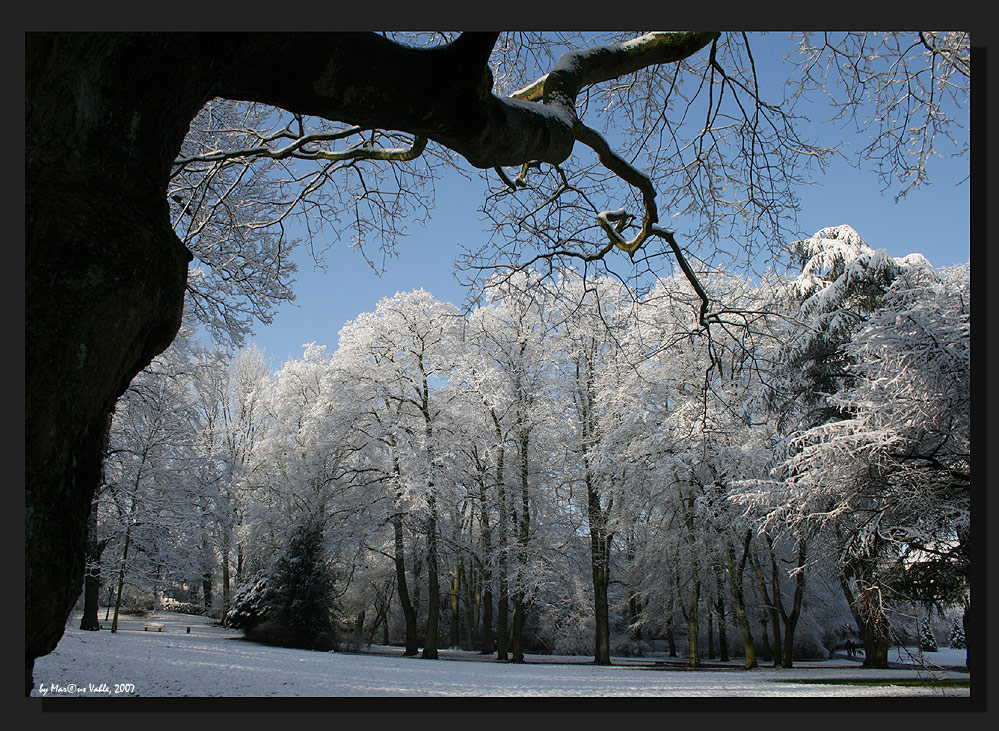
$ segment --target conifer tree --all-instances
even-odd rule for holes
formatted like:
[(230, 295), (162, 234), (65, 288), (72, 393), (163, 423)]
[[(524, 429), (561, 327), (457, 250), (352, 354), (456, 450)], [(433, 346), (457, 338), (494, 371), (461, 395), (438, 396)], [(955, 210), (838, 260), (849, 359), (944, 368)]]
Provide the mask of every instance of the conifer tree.
[(287, 632), (286, 643), (293, 647), (328, 650), (335, 648), (335, 630), (332, 615), (331, 581), (324, 557), (324, 542), (322, 526), (319, 522), (310, 521), (298, 525), (292, 532), (285, 550), (275, 563), (273, 578), (275, 593), (275, 621)]
[(953, 649), (966, 649), (967, 647), (966, 639), (964, 629), (961, 623), (955, 618), (949, 636), (949, 646)]
[(928, 616), (923, 618), (920, 625), (919, 638), (919, 642), (920, 650), (924, 652), (934, 652), (938, 650), (938, 645), (935, 637), (930, 627)]

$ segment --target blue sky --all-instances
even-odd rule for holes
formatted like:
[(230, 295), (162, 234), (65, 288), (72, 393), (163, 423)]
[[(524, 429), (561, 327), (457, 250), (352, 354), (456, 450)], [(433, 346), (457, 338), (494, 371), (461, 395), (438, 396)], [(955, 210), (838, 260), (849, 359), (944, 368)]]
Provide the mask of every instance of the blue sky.
[[(398, 258), (387, 262), (387, 271), (379, 278), (356, 252), (336, 243), (327, 254), (327, 271), (316, 271), (303, 246), (297, 250), (296, 302), (281, 306), (270, 326), (257, 325), (252, 340), (267, 353), (274, 367), (302, 355), (302, 345), (314, 341), (335, 350), (339, 328), (363, 312), (373, 310), (377, 301), (394, 293), (423, 287), (439, 298), (461, 304), (468, 294), (453, 276), (453, 261), (460, 252), (459, 243), (474, 244), (488, 236), (476, 210), (484, 199), (484, 184), (452, 175), (437, 185), (437, 205), (425, 227), (413, 221), (408, 226), (409, 235), (397, 244)], [(933, 160), (929, 169), (931, 184), (915, 190), (896, 203), (890, 191), (884, 194), (875, 173), (855, 170), (844, 162), (836, 163), (812, 185), (798, 191), (803, 206), (797, 222), (802, 235), (809, 235), (824, 227), (848, 223), (875, 248), (885, 248), (894, 256), (922, 252), (935, 267), (967, 262), (970, 256), (970, 191), (968, 182), (960, 183), (967, 175), (969, 160), (942, 158)], [(816, 119), (830, 116), (824, 106), (816, 113)], [(761, 53), (754, 45), (754, 57)]]

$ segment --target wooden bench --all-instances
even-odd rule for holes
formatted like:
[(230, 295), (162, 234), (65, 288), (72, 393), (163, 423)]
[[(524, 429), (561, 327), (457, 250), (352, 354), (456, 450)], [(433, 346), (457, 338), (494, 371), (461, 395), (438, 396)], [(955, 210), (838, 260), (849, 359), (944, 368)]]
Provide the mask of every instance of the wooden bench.
[(151, 630), (155, 630), (161, 632), (163, 627), (163, 623), (152, 622), (144, 624), (143, 631)]

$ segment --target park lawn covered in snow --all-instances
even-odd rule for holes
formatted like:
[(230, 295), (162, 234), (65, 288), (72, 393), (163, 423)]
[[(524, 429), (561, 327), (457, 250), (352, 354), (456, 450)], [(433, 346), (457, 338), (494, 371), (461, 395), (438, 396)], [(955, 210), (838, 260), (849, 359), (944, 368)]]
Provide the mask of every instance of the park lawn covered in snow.
[[(240, 631), (221, 627), (204, 617), (164, 612), (142, 618), (122, 614), (116, 635), (109, 632), (110, 622), (99, 632), (79, 631), (80, 612), (72, 612), (63, 638), (53, 652), (35, 661), (33, 697), (377, 697), (745, 697), (970, 697), (970, 688), (931, 684), (935, 680), (969, 680), (968, 673), (952, 668), (964, 664), (964, 652), (946, 649), (925, 655), (928, 667), (917, 667), (912, 656), (893, 654), (892, 660), (911, 665), (884, 670), (865, 670), (856, 661), (844, 659), (800, 663), (792, 669), (761, 668), (746, 672), (731, 662), (725, 669), (665, 670), (660, 658), (615, 658), (613, 667), (596, 667), (585, 657), (527, 655), (527, 664), (505, 663), (467, 651), (441, 650), (441, 661), (402, 656), (402, 647), (374, 647), (362, 654), (310, 651), (264, 646), (240, 639)], [(163, 623), (162, 631), (142, 629), (149, 622)], [(860, 685), (856, 681), (886, 681), (900, 684)], [(922, 679), (929, 685), (913, 685)]]

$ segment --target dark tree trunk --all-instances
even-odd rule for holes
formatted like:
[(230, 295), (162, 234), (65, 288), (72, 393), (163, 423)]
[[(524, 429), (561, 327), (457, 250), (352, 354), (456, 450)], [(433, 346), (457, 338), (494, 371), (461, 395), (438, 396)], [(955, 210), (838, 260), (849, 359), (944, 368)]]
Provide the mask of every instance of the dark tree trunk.
[(688, 663), (690, 667), (695, 668), (700, 666), (698, 612), (699, 606), (700, 582), (695, 573), (692, 585), (689, 607), (684, 613), (688, 629), (689, 658)]
[(406, 629), (406, 644), (404, 655), (410, 656), (417, 654), (418, 650), (416, 614), (409, 596), (405, 565), (404, 540), (401, 515), (397, 512), (393, 517), (396, 578), (397, 589), (401, 607), (403, 612)]
[(483, 654), (490, 654), (494, 651), (493, 634), (493, 601), (492, 588), (493, 580), (490, 565), (492, 548), (491, 543), (491, 527), (489, 523), (489, 518), (485, 484), (483, 480), (480, 484), (481, 545), (482, 545), (483, 564), (481, 581), (482, 585), (482, 626), (481, 633), (482, 643), (480, 651)]
[(469, 562), (467, 574), (463, 574), (462, 584), (464, 588), (465, 626), (465, 650), (475, 650), (478, 646), (479, 617), (481, 613), (482, 590), (481, 583), (481, 576), (475, 569), (474, 563)]
[(424, 647), (421, 657), (425, 659), (438, 659), (438, 631), (440, 607), (440, 592), (438, 570), (437, 525), (436, 501), (431, 486), (428, 498), (428, 508), (429, 512), (427, 544), (428, 590), (428, 605), (426, 625), (426, 635), (424, 641)]
[(231, 535), (228, 529), (223, 529), (225, 532), (223, 538), (223, 549), (221, 552), (221, 574), (222, 606), (222, 616), (224, 617), (230, 608), (231, 600), (231, 569), (230, 565), (231, 541)]
[(505, 449), (499, 421), (495, 413), (491, 413), (494, 424), (495, 434), (498, 446), (496, 477), (498, 516), (499, 560), (499, 587), (497, 609), (497, 660), (508, 660), (509, 642), (508, 615), (509, 607), (508, 560), (509, 533), (510, 529), (506, 499), (505, 482)]
[(725, 604), (725, 600), (721, 593), (721, 584), (719, 579), (718, 588), (719, 594), (716, 603), (716, 608), (718, 619), (718, 629), (719, 659), (724, 662), (729, 660), (727, 633), (727, 621)]
[(610, 665), (608, 587), (609, 589), (609, 555), (610, 539), (606, 536), (604, 514), (600, 504), (599, 494), (588, 483), (588, 491), (591, 555), (591, 574), (594, 597), (594, 614), (595, 624), (594, 647), (594, 663), (600, 665)]
[(525, 623), (525, 608), (523, 595), (519, 590), (514, 592), (512, 601), (513, 609), (513, 613), (511, 633), (510, 661), (516, 663), (520, 663), (524, 662), (524, 646), (523, 635)]
[(459, 594), (461, 587), (462, 562), (458, 560), (453, 569), (450, 583), (449, 602), (450, 615), (449, 632), (449, 648), (457, 648), (459, 645), (460, 615), (460, 609)]
[(675, 642), (675, 633), (674, 620), (676, 599), (671, 592), (666, 613), (666, 636), (670, 657), (677, 657), (677, 650)]
[(210, 562), (212, 557), (213, 552), (209, 540), (209, 535), (207, 526), (202, 525), (202, 552), (203, 571), (201, 579), (203, 604), (206, 616), (213, 617), (213, 580)]
[(80, 629), (87, 631), (98, 631), (101, 627), (99, 619), (99, 593), (101, 585), (101, 557), (108, 543), (108, 539), (98, 540), (97, 535), (96, 504), (92, 504), (88, 524), (86, 567), (84, 579), (84, 609)]
[[(514, 511), (513, 520), (518, 529), (516, 540), (518, 564), (522, 567), (527, 565), (527, 549), (530, 528), (528, 464), (529, 429), (522, 428), (519, 435), (520, 467), (520, 512)], [(511, 662), (520, 663), (524, 661), (524, 647), (525, 613), (527, 609), (524, 588), (518, 585), (513, 598), (513, 614), (511, 648)], [(518, 415), (518, 422), (522, 421)]]
[(708, 596), (707, 609), (707, 629), (708, 651), (708, 658), (711, 659), (715, 657), (714, 624), (714, 617), (713, 604)]
[(25, 45), (25, 693), (31, 692), (33, 659), (51, 651), (58, 642), (82, 582), (86, 552), (86, 524), (91, 501), (100, 481), (108, 424), (114, 404), (136, 374), (169, 345), (180, 326), (189, 254), (171, 229), (165, 193), (170, 169), (192, 118), (212, 94), (204, 43), (197, 37), (27, 33)]
[(730, 544), (728, 548), (728, 568), (729, 576), (732, 587), (734, 608), (737, 624), (742, 636), (745, 661), (745, 669), (752, 669), (757, 667), (754, 643), (746, 611), (743, 589), (743, 579), (752, 533), (747, 529), (745, 536), (742, 557), (736, 564), (734, 547)]
[(793, 649), (795, 632), (802, 605), (805, 586), (805, 564), (807, 553), (807, 542), (802, 536), (798, 538), (797, 571), (795, 578), (795, 588), (792, 603), (792, 608), (789, 613), (784, 609), (783, 600), (778, 598), (780, 611), (784, 624), (784, 637), (783, 660), (784, 667), (793, 667)]
[(84, 609), (80, 629), (87, 631), (96, 631), (101, 629), (98, 612), (99, 608), (99, 597), (101, 574), (99, 562), (93, 562), (88, 558), (84, 582)]

